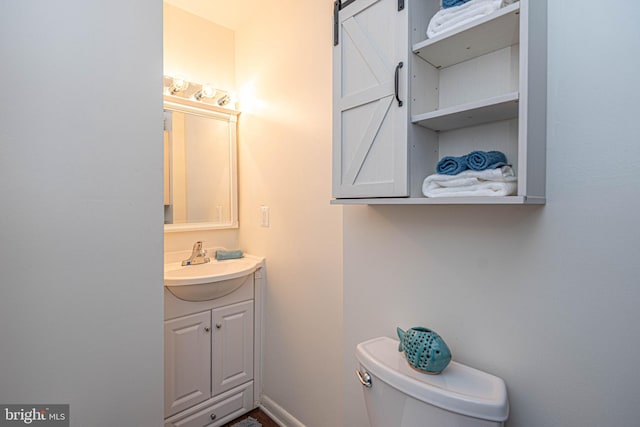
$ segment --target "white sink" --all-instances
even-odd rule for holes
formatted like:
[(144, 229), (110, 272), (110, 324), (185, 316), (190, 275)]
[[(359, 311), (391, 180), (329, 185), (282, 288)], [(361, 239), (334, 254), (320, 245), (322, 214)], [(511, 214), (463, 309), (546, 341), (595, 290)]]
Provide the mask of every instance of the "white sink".
[(188, 301), (202, 301), (216, 299), (228, 294), (242, 286), (247, 279), (260, 266), (260, 261), (251, 257), (219, 261), (212, 259), (209, 263), (194, 265), (182, 266), (180, 261), (164, 263), (164, 284), (171, 293), (181, 299)]

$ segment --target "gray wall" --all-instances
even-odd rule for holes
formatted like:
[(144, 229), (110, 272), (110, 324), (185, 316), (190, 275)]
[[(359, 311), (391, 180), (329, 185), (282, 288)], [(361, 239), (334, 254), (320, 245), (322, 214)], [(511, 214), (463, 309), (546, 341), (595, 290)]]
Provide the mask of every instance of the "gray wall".
[(0, 3), (0, 82), (0, 200), (0, 403), (70, 403), (71, 426), (159, 426), (162, 422), (162, 235), (162, 96), (162, 2), (156, 0), (99, 2), (27, 0)]
[(345, 427), (366, 426), (361, 390), (354, 376), (353, 348), (359, 341), (379, 335), (394, 336), (396, 327), (428, 326), (439, 332), (449, 344), (456, 360), (500, 376), (507, 382), (512, 411), (508, 427), (638, 426), (640, 338), (638, 303), (640, 299), (640, 228), (637, 221), (640, 208), (639, 80), (640, 4), (624, 0), (608, 7), (599, 2), (549, 1), (547, 204), (543, 207), (482, 206), (442, 206), (344, 207)]

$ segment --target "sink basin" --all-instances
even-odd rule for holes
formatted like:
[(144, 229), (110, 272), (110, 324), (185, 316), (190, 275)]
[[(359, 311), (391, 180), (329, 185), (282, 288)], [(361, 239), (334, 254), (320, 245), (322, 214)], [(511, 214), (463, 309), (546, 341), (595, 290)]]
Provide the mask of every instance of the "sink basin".
[(191, 301), (203, 301), (219, 298), (234, 291), (243, 285), (248, 278), (259, 266), (259, 261), (245, 257), (244, 258), (220, 261), (212, 260), (208, 263), (196, 265), (181, 266), (181, 262), (174, 262), (166, 263), (164, 269), (164, 284), (171, 293), (182, 300)]

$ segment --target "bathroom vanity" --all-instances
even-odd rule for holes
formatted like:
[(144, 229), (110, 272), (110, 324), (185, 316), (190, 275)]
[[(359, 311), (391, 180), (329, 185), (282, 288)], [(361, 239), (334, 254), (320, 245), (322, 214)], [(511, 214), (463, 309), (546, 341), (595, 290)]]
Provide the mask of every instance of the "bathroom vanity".
[[(164, 407), (165, 427), (183, 427), (220, 426), (257, 407), (261, 388), (260, 376), (261, 344), (261, 315), (264, 259), (250, 256), (242, 259), (243, 262), (253, 262), (256, 267), (240, 278), (241, 283), (230, 292), (209, 300), (188, 301), (178, 298), (165, 286), (164, 356), (165, 372), (165, 402)], [(233, 260), (212, 262), (229, 265)], [(228, 279), (217, 282), (223, 285)]]

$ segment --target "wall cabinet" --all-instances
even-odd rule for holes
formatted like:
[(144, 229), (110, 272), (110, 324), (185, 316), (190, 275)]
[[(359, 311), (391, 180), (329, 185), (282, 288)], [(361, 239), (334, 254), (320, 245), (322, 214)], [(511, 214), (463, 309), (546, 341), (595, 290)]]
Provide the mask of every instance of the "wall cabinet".
[[(546, 123), (546, 0), (522, 0), (449, 32), (427, 39), (426, 30), (430, 20), (440, 8), (441, 0), (356, 0), (336, 5), (333, 81), (333, 203), (434, 204), (506, 204), (545, 203)], [(503, 197), (425, 198), (421, 190), (423, 178), (435, 173), (437, 163), (443, 156), (460, 156), (474, 150), (499, 150), (505, 153), (518, 177), (517, 195)]]
[(213, 427), (221, 425), (254, 408), (257, 403), (255, 384), (259, 353), (259, 325), (256, 321), (256, 294), (254, 290), (254, 276), (250, 275), (240, 289), (218, 300), (195, 302), (181, 301), (165, 290), (165, 426)]

